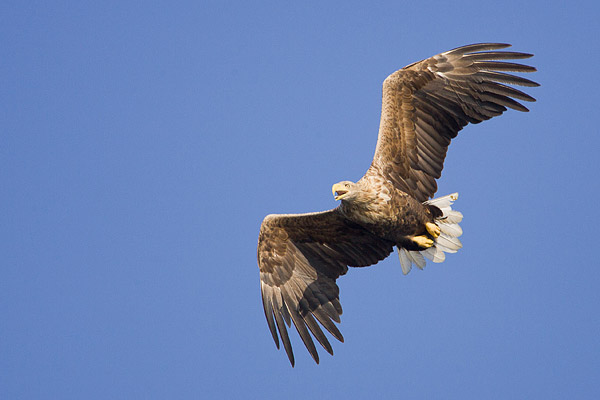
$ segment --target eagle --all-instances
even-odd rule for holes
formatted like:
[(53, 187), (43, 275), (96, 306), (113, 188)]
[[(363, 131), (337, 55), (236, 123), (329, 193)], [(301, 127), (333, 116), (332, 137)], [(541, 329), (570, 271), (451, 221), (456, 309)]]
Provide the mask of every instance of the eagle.
[(272, 214), (265, 217), (260, 228), (257, 252), (263, 308), (269, 329), (278, 349), (280, 345), (280, 337), (292, 367), (295, 362), (288, 331), (292, 322), (313, 359), (318, 365), (319, 356), (312, 337), (332, 356), (333, 350), (321, 327), (342, 343), (344, 338), (334, 322), (339, 324), (342, 311), (336, 279), (347, 272), (349, 267), (366, 267), (385, 259), (397, 247), (402, 273), (407, 274), (414, 264), (421, 269), (426, 265), (425, 257), (436, 263), (444, 261), (446, 253), (453, 253), (462, 247), (460, 240), (462, 213), (452, 209), (457, 193), (433, 199), (449, 143), (468, 122), (475, 124), (502, 114), (508, 108), (525, 112), (529, 110), (516, 100), (534, 102), (533, 97), (509, 85), (533, 87), (540, 85), (530, 80), (506, 72), (529, 73), (537, 70), (533, 67), (512, 61), (530, 58), (532, 54), (502, 50), (511, 45), (500, 43), (481, 43), (459, 47), (409, 65), (389, 75), (383, 82), (382, 107), (378, 138), (372, 163), (363, 177), (356, 182), (342, 181), (333, 185), (332, 193), (339, 206), (328, 211), (300, 214)]

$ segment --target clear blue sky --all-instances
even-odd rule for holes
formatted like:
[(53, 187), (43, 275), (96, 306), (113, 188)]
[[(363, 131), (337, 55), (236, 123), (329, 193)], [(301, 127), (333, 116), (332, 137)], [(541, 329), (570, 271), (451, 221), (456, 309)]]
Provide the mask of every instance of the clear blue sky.
[[(259, 398), (516, 398), (561, 399), (600, 398), (600, 278), (597, 203), (600, 196), (598, 109), (598, 2), (405, 2), (181, 2), (46, 2), (4, 1), (0, 8), (0, 272), (0, 399)], [(403, 276), (396, 254), (372, 268), (351, 271), (339, 280), (344, 311), (340, 328), (347, 342), (334, 344), (334, 358), (321, 351), (321, 365), (315, 365), (294, 333), (297, 366), (292, 370), (283, 351), (277, 351), (266, 326), (260, 300), (256, 248), (259, 225), (266, 214), (316, 211), (335, 207), (330, 184), (360, 178), (372, 159), (379, 121), (382, 81), (388, 74), (412, 62), (461, 45), (484, 41), (512, 42), (516, 51), (532, 52), (539, 72), (530, 77), (543, 85), (527, 91), (538, 99), (528, 114), (510, 111), (498, 119), (465, 129), (450, 148), (438, 194), (461, 193), (455, 207), (464, 213), (463, 249), (440, 264)]]

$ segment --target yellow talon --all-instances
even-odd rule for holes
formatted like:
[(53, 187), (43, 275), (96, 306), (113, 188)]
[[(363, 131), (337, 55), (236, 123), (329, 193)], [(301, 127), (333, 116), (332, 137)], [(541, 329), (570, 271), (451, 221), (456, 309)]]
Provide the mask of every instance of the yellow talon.
[(435, 224), (436, 223), (427, 222), (425, 225), (427, 231), (431, 236), (435, 238), (439, 237), (439, 236), (441, 232), (440, 227)]
[(429, 248), (433, 246), (434, 242), (429, 238), (425, 236), (416, 236), (411, 239), (420, 247), (425, 248)]

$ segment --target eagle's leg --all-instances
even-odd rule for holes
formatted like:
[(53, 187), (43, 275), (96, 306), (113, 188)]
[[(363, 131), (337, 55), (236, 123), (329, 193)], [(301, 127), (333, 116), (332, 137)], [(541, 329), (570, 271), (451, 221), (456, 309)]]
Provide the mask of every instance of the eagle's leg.
[(441, 232), (440, 227), (434, 223), (430, 222), (427, 222), (425, 225), (427, 232), (434, 238), (440, 237), (439, 236)]
[(424, 235), (420, 235), (422, 236), (415, 236), (411, 238), (412, 241), (420, 247), (423, 248), (428, 248), (432, 247), (434, 243), (431, 239)]

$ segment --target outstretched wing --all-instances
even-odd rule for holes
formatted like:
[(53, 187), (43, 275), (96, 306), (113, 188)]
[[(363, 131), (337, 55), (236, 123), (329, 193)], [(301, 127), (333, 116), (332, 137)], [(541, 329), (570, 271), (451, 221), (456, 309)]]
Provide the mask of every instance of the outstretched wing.
[(393, 182), (397, 187), (421, 201), (431, 198), (437, 189), (436, 179), (440, 177), (447, 149), (451, 140), (468, 123), (478, 123), (503, 113), (508, 107), (520, 111), (529, 110), (515, 100), (536, 101), (532, 97), (506, 84), (529, 86), (540, 86), (531, 80), (505, 73), (506, 71), (521, 72), (535, 72), (535, 67), (499, 60), (528, 59), (532, 54), (496, 50), (506, 48), (508, 44), (485, 43), (470, 45), (454, 49), (410, 65), (390, 75), (383, 83), (383, 99), (381, 120), (375, 156), (367, 174), (378, 174)]
[(338, 209), (328, 211), (308, 214), (288, 215), (270, 215), (265, 218), (261, 226), (257, 252), (260, 274), (263, 305), (269, 329), (278, 348), (279, 344), (278, 331), (290, 361), (294, 366), (294, 358), (286, 327), (290, 327), (293, 322), (302, 340), (315, 361), (319, 362), (318, 354), (309, 331), (329, 353), (333, 354), (332, 348), (316, 320), (337, 339), (343, 342), (343, 338), (333, 321), (339, 323), (342, 310), (339, 300), (339, 289), (335, 282), (337, 278), (347, 272), (347, 266), (357, 267), (371, 265), (387, 257), (393, 250), (393, 243), (378, 238), (359, 226), (345, 219)]

